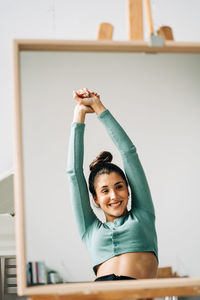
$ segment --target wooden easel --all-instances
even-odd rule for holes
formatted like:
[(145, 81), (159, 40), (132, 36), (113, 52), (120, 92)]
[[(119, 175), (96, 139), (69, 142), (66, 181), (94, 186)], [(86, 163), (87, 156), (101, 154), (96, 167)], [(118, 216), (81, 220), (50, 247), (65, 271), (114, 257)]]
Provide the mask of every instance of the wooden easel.
[[(128, 0), (128, 32), (129, 40), (132, 41), (142, 41), (143, 39), (143, 0)], [(157, 31), (157, 37), (155, 34), (153, 27), (153, 20), (152, 16), (150, 0), (145, 0), (145, 4), (147, 19), (148, 29), (150, 36), (154, 37), (156, 40), (156, 36), (157, 38), (161, 38), (164, 40), (174, 40), (172, 29), (168, 26), (164, 26), (160, 27)], [(100, 23), (99, 26), (98, 31), (97, 40), (112, 40), (113, 31), (114, 29), (112, 24), (108, 23)]]
[[(37, 294), (29, 296), (29, 300), (69, 300), (77, 299), (75, 300), (84, 299), (98, 300), (117, 299), (131, 299), (131, 297), (138, 298), (138, 297), (149, 298), (153, 295), (149, 292), (148, 288), (138, 288), (134, 290), (134, 294), (131, 289), (124, 290), (120, 290), (114, 289), (111, 291), (102, 288), (102, 290), (88, 294), (86, 290), (81, 293), (55, 294), (55, 290), (53, 293), (53, 286), (51, 286), (49, 290), (48, 294)], [(128, 0), (128, 14), (129, 36), (129, 41), (143, 41), (143, 11), (142, 0)], [(188, 295), (194, 295), (198, 294), (198, 282), (193, 284), (193, 283), (187, 285), (183, 283), (183, 287), (180, 283), (180, 286), (172, 287), (170, 291), (169, 291), (167, 278), (166, 281), (166, 290), (162, 289), (162, 294), (158, 288), (151, 287), (151, 291), (152, 289), (155, 297), (160, 297), (164, 296), (168, 293), (172, 293), (175, 295), (183, 294)], [(100, 23), (98, 30), (97, 40), (112, 40), (113, 33), (114, 27), (109, 23)], [(153, 28), (153, 24), (151, 12), (150, 0), (145, 0), (146, 7), (148, 19), (148, 26), (150, 35), (155, 35)], [(164, 40), (173, 40), (172, 30), (167, 26), (162, 27), (157, 31), (158, 35), (162, 36)], [(167, 277), (172, 277), (170, 276), (164, 276)], [(170, 285), (170, 279), (169, 282)]]

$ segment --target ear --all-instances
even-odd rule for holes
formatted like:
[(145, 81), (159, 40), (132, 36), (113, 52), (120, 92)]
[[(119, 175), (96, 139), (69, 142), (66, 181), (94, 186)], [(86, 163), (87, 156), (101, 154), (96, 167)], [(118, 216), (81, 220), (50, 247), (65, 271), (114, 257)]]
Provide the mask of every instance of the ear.
[(97, 196), (96, 195), (92, 195), (95, 202), (99, 207), (99, 202)]

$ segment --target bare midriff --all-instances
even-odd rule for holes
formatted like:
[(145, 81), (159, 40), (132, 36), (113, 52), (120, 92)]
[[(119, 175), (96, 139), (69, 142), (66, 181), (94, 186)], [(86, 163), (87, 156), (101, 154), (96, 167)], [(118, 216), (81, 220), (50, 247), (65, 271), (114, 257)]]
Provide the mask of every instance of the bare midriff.
[(98, 266), (97, 267), (97, 277), (99, 277), (111, 274), (126, 276), (132, 277), (138, 279), (145, 279), (156, 278), (157, 276), (158, 262), (156, 257), (154, 253), (152, 252), (132, 252), (130, 253), (124, 253), (111, 258), (107, 260)]

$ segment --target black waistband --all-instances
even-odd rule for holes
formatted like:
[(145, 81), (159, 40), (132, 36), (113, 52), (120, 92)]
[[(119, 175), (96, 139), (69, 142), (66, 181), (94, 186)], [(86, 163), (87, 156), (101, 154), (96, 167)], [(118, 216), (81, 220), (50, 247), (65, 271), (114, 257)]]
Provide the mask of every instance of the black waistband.
[(110, 274), (108, 275), (102, 276), (95, 279), (94, 281), (101, 281), (116, 280), (135, 280), (137, 279), (132, 277), (120, 275), (120, 276), (114, 274)]

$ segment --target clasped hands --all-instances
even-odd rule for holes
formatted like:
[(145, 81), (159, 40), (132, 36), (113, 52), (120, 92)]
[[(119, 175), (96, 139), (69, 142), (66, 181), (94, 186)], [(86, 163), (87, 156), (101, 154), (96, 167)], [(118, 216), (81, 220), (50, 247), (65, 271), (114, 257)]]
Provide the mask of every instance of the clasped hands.
[(85, 115), (88, 113), (94, 113), (94, 112), (98, 115), (102, 113), (106, 108), (102, 103), (100, 99), (100, 96), (95, 92), (89, 92), (87, 88), (83, 88), (85, 89), (81, 89), (78, 91), (73, 91), (73, 97), (75, 101), (76, 99), (77, 104), (75, 108), (74, 115), (74, 122), (79, 122), (84, 123), (85, 119)]
[(76, 103), (80, 106), (78, 107), (82, 109), (86, 112), (84, 113), (94, 113), (95, 111), (95, 107), (99, 105), (100, 103), (100, 96), (95, 92), (91, 92), (86, 88), (84, 88), (77, 91), (73, 91), (73, 98), (78, 102)]

